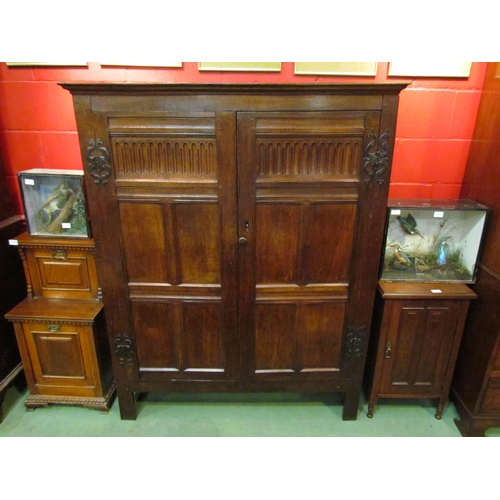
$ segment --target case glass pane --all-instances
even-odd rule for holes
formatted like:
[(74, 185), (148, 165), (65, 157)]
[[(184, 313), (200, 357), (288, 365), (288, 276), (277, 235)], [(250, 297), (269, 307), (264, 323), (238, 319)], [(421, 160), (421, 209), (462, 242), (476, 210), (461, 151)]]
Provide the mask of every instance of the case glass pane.
[(479, 254), (488, 211), (486, 207), (470, 200), (448, 201), (426, 200), (389, 200), (386, 228), (386, 234), (379, 280), (386, 281), (451, 282), (474, 283)]
[(32, 169), (18, 173), (18, 175), (29, 236), (66, 237), (89, 237), (89, 230), (83, 185), (83, 172), (70, 170)]

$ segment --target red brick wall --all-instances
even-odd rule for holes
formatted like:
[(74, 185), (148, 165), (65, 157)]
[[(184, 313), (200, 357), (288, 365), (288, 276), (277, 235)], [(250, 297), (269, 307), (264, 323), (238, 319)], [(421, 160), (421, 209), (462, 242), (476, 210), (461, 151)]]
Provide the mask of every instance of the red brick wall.
[(290, 83), (372, 81), (379, 82), (404, 80), (412, 83), (401, 95), (390, 193), (391, 197), (448, 199), (459, 197), (460, 190), (486, 70), (486, 63), (473, 63), (470, 77), (466, 79), (396, 79), (387, 76), (388, 63), (379, 63), (376, 77), (366, 78), (296, 76), (293, 72), (293, 63), (282, 63), (281, 73), (199, 72), (196, 63), (184, 63), (183, 68), (124, 68), (102, 67), (97, 63), (89, 63), (88, 67), (74, 68), (37, 67), (14, 68), (0, 62), (0, 143), (10, 189), (16, 201), (18, 212), (22, 211), (16, 175), (19, 171), (35, 168), (82, 169), (71, 96), (56, 83), (69, 81), (136, 82)]

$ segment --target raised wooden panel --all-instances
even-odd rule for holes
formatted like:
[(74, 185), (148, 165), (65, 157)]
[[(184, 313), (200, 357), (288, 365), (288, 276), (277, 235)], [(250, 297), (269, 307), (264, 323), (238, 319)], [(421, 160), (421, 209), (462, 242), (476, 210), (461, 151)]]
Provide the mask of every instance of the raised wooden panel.
[(280, 303), (258, 304), (256, 310), (255, 358), (256, 373), (297, 372), (319, 372), (338, 371), (340, 364), (340, 358), (346, 301), (332, 302), (309, 303), (302, 301), (294, 303)]
[[(141, 302), (133, 301), (132, 306), (139, 364), (141, 370), (146, 369), (165, 369), (176, 371), (181, 370), (181, 360), (179, 354), (178, 338), (176, 340), (177, 327), (174, 304), (162, 302)], [(155, 349), (150, 349), (153, 344)]]
[(123, 242), (125, 253), (129, 282), (160, 282), (169, 283), (169, 278), (167, 268), (167, 256), (164, 229), (164, 212), (163, 205), (158, 203), (131, 203), (121, 202), (120, 207), (120, 215), (123, 232)]
[(276, 283), (298, 283), (300, 264), (301, 229), (302, 225), (301, 216), (301, 206), (297, 204), (271, 204), (261, 203), (256, 205), (256, 280), (257, 284)]
[(85, 378), (85, 373), (84, 366), (81, 354), (81, 348), (77, 332), (60, 334), (52, 334), (45, 332), (38, 332), (34, 331), (32, 333), (39, 358), (41, 375), (45, 379), (48, 377), (60, 377)]
[(426, 356), (418, 356), (418, 364), (415, 371), (414, 382), (417, 385), (427, 385), (438, 384), (441, 382), (443, 373), (446, 368), (446, 363), (439, 363), (441, 356), (446, 360), (448, 356), (454, 328), (450, 328), (449, 316), (450, 310), (447, 308), (440, 308), (434, 307), (428, 309), (427, 319), (423, 337), (422, 338), (422, 345), (426, 350)]
[(60, 262), (48, 261), (43, 258), (37, 258), (39, 271), (42, 283), (42, 287), (47, 289), (65, 287), (84, 289), (89, 289), (89, 276), (87, 266), (87, 261), (83, 257), (79, 262), (75, 259), (70, 262)]
[(303, 372), (326, 371), (335, 371), (339, 369), (346, 302), (336, 303), (331, 302), (319, 303), (311, 303), (302, 305), (300, 309), (300, 332), (298, 336), (296, 349), (299, 367)]
[(294, 304), (259, 304), (256, 308), (255, 349), (255, 368), (257, 373), (262, 373), (280, 371), (293, 371), (293, 364), (294, 346), (296, 334), (297, 316), (297, 306)]
[(388, 363), (388, 368), (392, 368), (390, 372), (388, 383), (392, 385), (410, 385), (412, 376), (412, 368), (414, 361), (412, 354), (418, 355), (418, 351), (415, 347), (416, 343), (420, 342), (419, 335), (425, 324), (425, 307), (403, 307), (399, 320), (399, 327), (397, 333), (397, 343), (390, 367)]
[(311, 207), (310, 222), (310, 232), (307, 262), (307, 283), (335, 283), (348, 282), (350, 266), (352, 258), (354, 234), (357, 208), (355, 204), (340, 204), (312, 203)]
[(225, 340), (221, 323), (221, 313), (220, 304), (211, 304), (192, 302), (185, 302), (182, 307), (182, 330), (181, 339), (186, 371), (224, 371), (225, 365), (225, 349), (224, 351)]
[(177, 257), (180, 277), (182, 283), (204, 284), (219, 284), (221, 280), (221, 256), (219, 206), (215, 203), (179, 203), (174, 206), (175, 231), (177, 246)]

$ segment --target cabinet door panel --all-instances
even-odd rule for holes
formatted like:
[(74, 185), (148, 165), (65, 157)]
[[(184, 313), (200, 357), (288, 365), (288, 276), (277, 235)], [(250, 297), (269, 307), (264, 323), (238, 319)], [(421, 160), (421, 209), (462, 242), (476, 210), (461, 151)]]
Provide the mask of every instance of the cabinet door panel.
[(247, 377), (272, 378), (272, 374), (280, 373), (294, 380), (335, 376), (342, 368), (341, 354), (345, 340), (346, 318), (349, 309), (365, 303), (363, 281), (366, 275), (353, 267), (356, 244), (366, 246), (367, 233), (357, 233), (362, 203), (368, 189), (367, 183), (360, 182), (363, 172), (361, 167), (363, 144), (372, 126), (376, 130), (378, 115), (360, 112), (348, 113), (298, 113), (238, 113), (238, 194), (239, 231), (246, 244), (240, 247), (240, 329)]
[(392, 326), (387, 338), (390, 353), (383, 361), (380, 393), (399, 393), (403, 394), (434, 393), (439, 395), (443, 386), (453, 343), (460, 307), (457, 303), (442, 301), (440, 305), (433, 306), (422, 302), (409, 305), (402, 302), (393, 301), (390, 306), (391, 313), (388, 320)]
[(91, 388), (96, 384), (96, 380), (92, 362), (92, 349), (90, 340), (92, 336), (91, 327), (83, 325), (67, 325), (36, 323), (25, 322), (22, 326), (27, 347), (30, 354), (30, 360), (37, 392), (43, 395), (44, 387), (50, 392), (50, 387), (59, 387), (70, 386)]
[(198, 378), (200, 371), (210, 377), (236, 377), (240, 360), (238, 355), (227, 358), (227, 352), (238, 352), (236, 275), (237, 261), (236, 174), (235, 151), (235, 113), (156, 113), (155, 117), (141, 116), (141, 109), (129, 115), (107, 115), (100, 125), (107, 131), (113, 165), (113, 176), (96, 196), (108, 191), (109, 213), (119, 215), (118, 234), (113, 237), (122, 245), (117, 255), (118, 245), (107, 243), (116, 253), (108, 258), (116, 267), (122, 261), (127, 272), (102, 280), (108, 285), (104, 300), (120, 303), (120, 309), (130, 315), (130, 329), (125, 315), (117, 316), (119, 308), (113, 308), (111, 321), (115, 326), (115, 336), (128, 331), (134, 357), (135, 378)]

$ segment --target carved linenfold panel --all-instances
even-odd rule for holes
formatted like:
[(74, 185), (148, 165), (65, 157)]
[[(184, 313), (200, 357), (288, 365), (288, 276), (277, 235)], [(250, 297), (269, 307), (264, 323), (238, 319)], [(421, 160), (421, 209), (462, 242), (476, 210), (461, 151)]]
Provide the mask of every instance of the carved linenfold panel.
[(116, 170), (117, 177), (144, 175), (160, 175), (176, 177), (182, 177), (186, 176), (216, 178), (217, 171), (215, 139), (204, 138), (200, 139), (195, 138), (170, 140), (137, 138), (128, 137), (126, 138), (115, 138), (112, 142), (113, 160)]
[(258, 140), (258, 176), (282, 175), (289, 176), (329, 176), (347, 178), (358, 178), (361, 155), (361, 139), (355, 138), (336, 139), (332, 140), (319, 139), (315, 140), (310, 139), (290, 140), (264, 139)]

